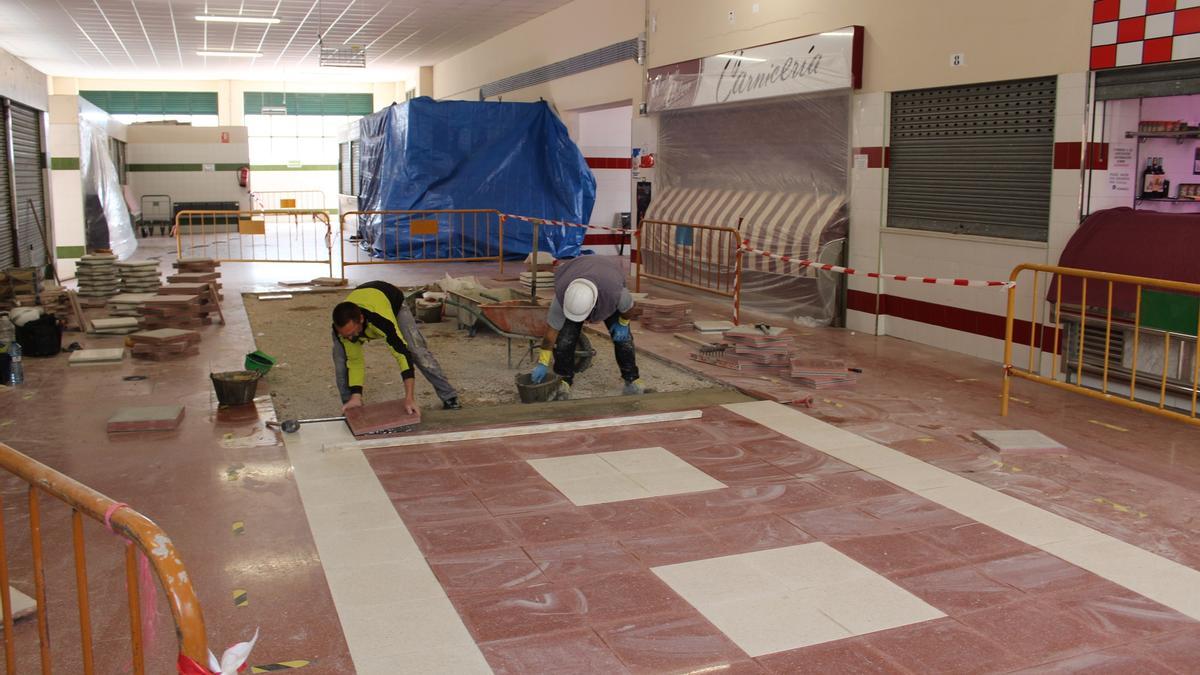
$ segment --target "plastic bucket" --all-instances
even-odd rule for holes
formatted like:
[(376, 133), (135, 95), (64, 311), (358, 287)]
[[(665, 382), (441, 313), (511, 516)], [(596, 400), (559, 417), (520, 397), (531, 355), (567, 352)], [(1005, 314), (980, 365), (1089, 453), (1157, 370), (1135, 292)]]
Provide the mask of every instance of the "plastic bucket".
[(528, 373), (522, 373), (514, 376), (520, 399), (524, 403), (546, 402), (552, 399), (558, 387), (560, 379), (556, 374), (548, 373), (546, 378), (543, 382), (536, 384), (532, 383)]
[(262, 377), (259, 372), (250, 370), (211, 373), (210, 376), (220, 407), (226, 407), (244, 405), (252, 402), (256, 392), (258, 380)]
[(442, 321), (443, 313), (443, 303), (440, 301), (435, 301), (418, 300), (416, 303), (416, 318), (423, 323), (437, 323)]
[(266, 375), (277, 362), (277, 359), (268, 355), (261, 351), (257, 351), (249, 353), (245, 356), (244, 369), (257, 372), (261, 375)]

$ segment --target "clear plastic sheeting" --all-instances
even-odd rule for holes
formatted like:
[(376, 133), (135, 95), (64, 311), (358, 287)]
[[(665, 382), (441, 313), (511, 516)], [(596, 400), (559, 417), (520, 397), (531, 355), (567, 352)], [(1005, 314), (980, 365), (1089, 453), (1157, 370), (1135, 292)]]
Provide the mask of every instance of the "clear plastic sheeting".
[[(422, 211), (426, 220), (430, 211), (477, 209), (576, 223), (588, 223), (595, 200), (597, 185), (581, 151), (546, 103), (515, 103), (452, 101), (439, 102), (423, 97), (392, 105), (360, 121), (361, 159), (360, 211)], [(422, 233), (410, 219), (375, 215), (359, 218), (359, 237), (372, 256), (390, 259), (461, 259), (478, 257), (499, 249), (499, 228), (439, 227), (437, 233)], [(544, 226), (539, 228), (539, 249), (560, 258), (579, 255), (585, 229)], [(504, 256), (519, 259), (531, 252), (533, 226), (510, 218), (503, 227)]]
[[(652, 202), (645, 217), (667, 222), (735, 228), (751, 247), (826, 263), (843, 264), (848, 230), (849, 89), (832, 93), (784, 97), (660, 113), (656, 175)], [(831, 323), (838, 316), (838, 301), (845, 282), (841, 275), (813, 270), (746, 252), (743, 259), (742, 306), (806, 325)], [(642, 241), (643, 255), (653, 256), (655, 247), (663, 251), (687, 244), (676, 236), (674, 241)]]
[(107, 247), (121, 260), (126, 259), (136, 251), (137, 243), (119, 177), (111, 156), (109, 136), (103, 129), (87, 120), (80, 118), (81, 145), (80, 152), (80, 165), (85, 201), (85, 211), (96, 211), (98, 206), (98, 213), (85, 213), (88, 223), (88, 242), (91, 248), (105, 248), (100, 242), (104, 230), (96, 232), (102, 221), (106, 223)]

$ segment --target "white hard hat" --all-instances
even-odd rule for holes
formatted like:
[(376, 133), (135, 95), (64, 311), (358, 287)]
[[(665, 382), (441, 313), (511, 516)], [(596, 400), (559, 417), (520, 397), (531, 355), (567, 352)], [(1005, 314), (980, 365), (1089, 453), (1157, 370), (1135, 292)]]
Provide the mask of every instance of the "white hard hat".
[(597, 288), (593, 282), (586, 279), (576, 279), (569, 284), (564, 294), (563, 311), (566, 318), (571, 321), (581, 322), (587, 319), (590, 315), (597, 302), (598, 292)]

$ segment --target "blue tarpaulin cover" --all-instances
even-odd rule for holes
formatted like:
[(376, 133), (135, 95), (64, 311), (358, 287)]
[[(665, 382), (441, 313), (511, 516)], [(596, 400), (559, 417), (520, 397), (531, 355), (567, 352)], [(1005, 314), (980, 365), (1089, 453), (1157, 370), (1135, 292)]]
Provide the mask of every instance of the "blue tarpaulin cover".
[[(570, 138), (565, 127), (545, 102), (521, 103), (454, 101), (437, 102), (425, 96), (393, 105), (360, 120), (361, 181), (358, 207), (363, 211), (476, 209), (494, 209), (504, 213), (587, 224), (595, 201), (596, 183), (582, 153)], [(409, 228), (410, 218), (376, 215), (359, 219), (363, 244), (374, 256), (394, 259), (470, 258), (499, 248), (499, 228), (474, 226), (468, 217), (460, 227), (452, 216), (435, 216), (441, 224), (436, 234), (421, 234), (428, 229), (418, 225), (416, 235)], [(578, 256), (585, 229), (542, 226), (539, 235), (539, 249), (560, 258)], [(509, 218), (504, 227), (504, 257), (522, 258), (532, 251), (532, 225)]]

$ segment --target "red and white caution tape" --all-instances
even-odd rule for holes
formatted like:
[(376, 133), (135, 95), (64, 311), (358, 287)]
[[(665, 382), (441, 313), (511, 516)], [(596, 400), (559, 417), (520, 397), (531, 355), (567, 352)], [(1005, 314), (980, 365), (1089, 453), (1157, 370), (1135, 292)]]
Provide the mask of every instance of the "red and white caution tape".
[(999, 287), (1010, 288), (1016, 285), (1014, 281), (1008, 281), (977, 280), (958, 278), (948, 278), (926, 277), (861, 271), (852, 268), (820, 263), (814, 261), (778, 254), (763, 250), (752, 248), (747, 240), (742, 242), (741, 250), (751, 252), (767, 258), (777, 259), (786, 263), (790, 263), (825, 271), (898, 281), (912, 281), (929, 284), (948, 285), (968, 287)]

